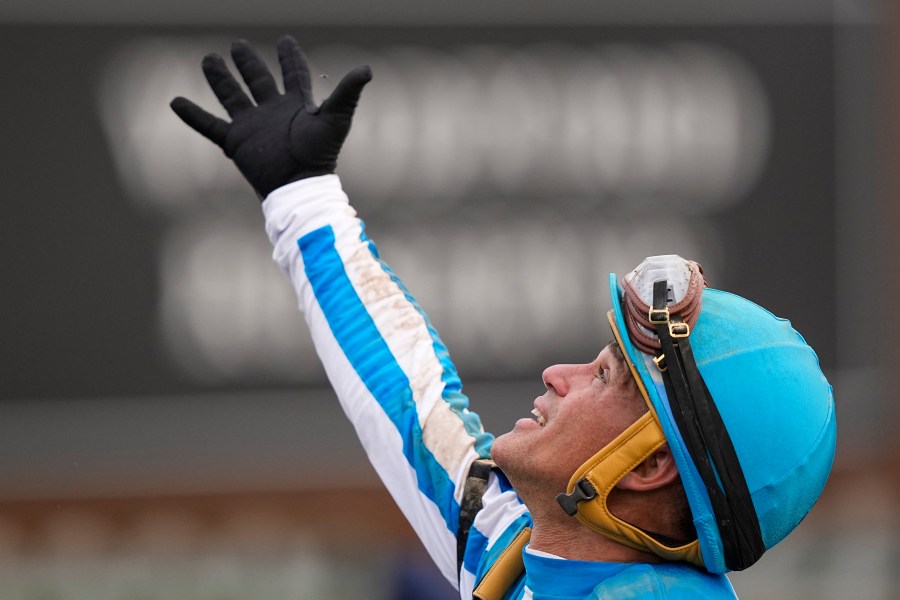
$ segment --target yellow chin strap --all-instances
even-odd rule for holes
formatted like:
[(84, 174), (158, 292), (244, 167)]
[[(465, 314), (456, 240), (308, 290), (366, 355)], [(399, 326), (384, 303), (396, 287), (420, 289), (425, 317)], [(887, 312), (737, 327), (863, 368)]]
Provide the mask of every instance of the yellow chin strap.
[(576, 518), (591, 529), (624, 545), (643, 551), (648, 551), (669, 561), (685, 561), (703, 567), (698, 540), (676, 547), (669, 547), (637, 527), (613, 515), (608, 508), (607, 499), (610, 492), (620, 480), (664, 444), (666, 440), (653, 414), (648, 412), (639, 419), (577, 470), (570, 480), (567, 489), (570, 494), (585, 481), (589, 482), (596, 493), (592, 498), (586, 498), (577, 503)]
[[(568, 502), (560, 501), (566, 510), (589, 528), (617, 542), (635, 549), (650, 552), (666, 560), (688, 562), (700, 567), (704, 567), (698, 540), (676, 547), (669, 547), (637, 527), (620, 519), (611, 513), (607, 505), (608, 495), (622, 478), (661, 447), (666, 441), (644, 385), (628, 355), (624, 353), (633, 377), (650, 410), (581, 466), (572, 476), (567, 487)], [(624, 348), (611, 311), (609, 318), (617, 342)]]

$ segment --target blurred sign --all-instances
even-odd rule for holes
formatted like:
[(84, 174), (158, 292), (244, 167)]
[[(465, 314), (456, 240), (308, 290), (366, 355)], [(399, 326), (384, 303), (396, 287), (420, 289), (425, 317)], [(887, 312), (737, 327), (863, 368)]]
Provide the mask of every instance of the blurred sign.
[[(390, 28), (310, 28), (294, 31), (312, 57), (316, 95), (321, 99), (349, 67), (369, 62), (376, 77), (367, 89), (338, 171), (378, 247), (431, 316), (465, 379), (535, 378), (548, 363), (588, 359), (607, 340), (605, 279), (608, 271), (625, 272), (649, 254), (675, 251), (703, 261), (714, 285), (732, 289), (791, 319), (819, 350), (826, 368), (834, 363), (834, 345), (835, 293), (828, 285), (810, 303), (809, 286), (835, 279), (835, 168), (833, 31), (829, 26), (585, 27), (557, 28)], [(5, 392), (8, 398), (145, 395), (325, 382), (288, 286), (271, 261), (253, 193), (221, 151), (186, 128), (167, 108), (171, 97), (181, 94), (222, 115), (198, 65), (206, 52), (227, 54), (230, 38), (185, 30), (100, 28), (55, 28), (51, 37), (11, 32), (0, 40), (15, 85), (6, 98), (32, 117), (10, 121), (7, 194), (18, 218), (29, 224), (4, 231), (3, 243), (15, 250), (14, 285), (4, 289)], [(246, 32), (273, 66), (272, 43), (285, 28)], [(49, 53), (64, 54), (77, 46), (82, 54), (78, 71), (42, 59)]]
[[(340, 163), (340, 174), (366, 218), (404, 215), (379, 238), (392, 266), (405, 278), (435, 322), (446, 332), (459, 367), (472, 376), (491, 377), (534, 373), (555, 354), (581, 352), (586, 361), (605, 344), (606, 272), (625, 272), (647, 254), (673, 252), (705, 257), (709, 269), (718, 257), (716, 232), (699, 215), (741, 202), (766, 157), (769, 130), (768, 109), (761, 85), (747, 65), (719, 46), (680, 43), (661, 48), (621, 44), (582, 47), (560, 44), (513, 47), (476, 45), (437, 50), (426, 46), (391, 46), (372, 51), (343, 45), (313, 49), (315, 81), (323, 98), (344, 72), (361, 63), (371, 64), (377, 79), (366, 92)], [(213, 146), (172, 117), (167, 100), (180, 93), (222, 113), (195, 64), (203, 52), (227, 42), (186, 43), (183, 39), (145, 39), (126, 47), (114, 60), (103, 79), (100, 112), (121, 179), (134, 202), (167, 215), (171, 230), (162, 243), (160, 322), (166, 347), (177, 364), (199, 381), (211, 382), (273, 377), (288, 382), (318, 382), (322, 375), (308, 337), (282, 325), (298, 318), (290, 289), (269, 264), (267, 245), (256, 224), (215, 217), (215, 201), (245, 194), (233, 165)], [(635, 218), (612, 220), (600, 211), (616, 201), (630, 204)], [(465, 218), (489, 203), (506, 207), (504, 212)], [(668, 218), (650, 215), (665, 206)]]
[[(410, 210), (421, 214), (456, 211), (460, 205), (479, 203), (486, 194), (510, 198), (566, 198), (584, 208), (597, 208), (615, 197), (646, 204), (665, 204), (693, 212), (726, 207), (743, 199), (767, 155), (770, 125), (767, 101), (759, 80), (745, 62), (719, 45), (680, 43), (657, 48), (627, 43), (584, 47), (552, 43), (523, 47), (472, 45), (439, 50), (422, 45), (391, 46), (372, 50), (347, 46), (312, 48), (312, 70), (319, 98), (325, 97), (345, 72), (361, 64), (371, 64), (376, 78), (365, 92), (339, 166), (346, 185), (362, 196), (368, 218), (377, 210)], [(150, 38), (121, 49), (104, 76), (99, 110), (121, 178), (133, 199), (176, 214), (214, 197), (245, 192), (236, 171), (219, 150), (172, 118), (167, 102), (182, 94), (225, 116), (198, 69), (199, 59), (212, 49), (227, 49), (227, 40), (192, 41)]]

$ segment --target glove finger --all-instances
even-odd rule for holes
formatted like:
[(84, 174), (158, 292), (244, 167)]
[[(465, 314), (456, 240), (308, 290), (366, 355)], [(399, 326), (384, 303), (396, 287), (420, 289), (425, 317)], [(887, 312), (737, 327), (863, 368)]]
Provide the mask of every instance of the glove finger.
[(231, 51), (233, 60), (257, 103), (261, 103), (279, 95), (276, 83), (269, 69), (250, 44), (245, 40), (237, 40), (232, 45)]
[(225, 139), (230, 126), (227, 122), (209, 113), (192, 102), (182, 97), (177, 97), (169, 104), (174, 112), (190, 127), (217, 145), (224, 148)]
[(252, 103), (238, 83), (231, 74), (222, 57), (216, 54), (209, 54), (202, 60), (202, 67), (208, 82), (214, 93), (228, 113), (233, 118), (238, 114), (253, 107)]
[(322, 105), (320, 112), (335, 116), (346, 118), (352, 117), (356, 107), (363, 87), (372, 79), (371, 69), (367, 66), (360, 66), (348, 73), (338, 84), (327, 100)]
[(305, 105), (309, 106), (314, 104), (308, 62), (305, 54), (297, 42), (292, 36), (286, 35), (278, 40), (277, 46), (286, 92), (300, 92)]

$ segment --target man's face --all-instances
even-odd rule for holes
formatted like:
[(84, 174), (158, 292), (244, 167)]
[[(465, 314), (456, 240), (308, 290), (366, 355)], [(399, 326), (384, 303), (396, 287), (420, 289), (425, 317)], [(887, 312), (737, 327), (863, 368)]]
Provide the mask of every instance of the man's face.
[(517, 487), (527, 484), (554, 494), (564, 490), (574, 472), (587, 460), (639, 418), (647, 410), (618, 347), (610, 343), (591, 363), (555, 365), (546, 369), (542, 377), (547, 391), (533, 402), (542, 419), (523, 418), (517, 421), (513, 430), (497, 438), (492, 448), (492, 457)]

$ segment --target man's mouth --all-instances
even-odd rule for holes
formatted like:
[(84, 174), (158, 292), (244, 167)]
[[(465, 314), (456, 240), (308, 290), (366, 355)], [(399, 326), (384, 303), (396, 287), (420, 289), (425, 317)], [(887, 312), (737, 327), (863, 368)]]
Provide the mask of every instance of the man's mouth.
[(546, 424), (546, 419), (543, 415), (538, 408), (534, 408), (531, 412), (538, 424), (542, 427)]

